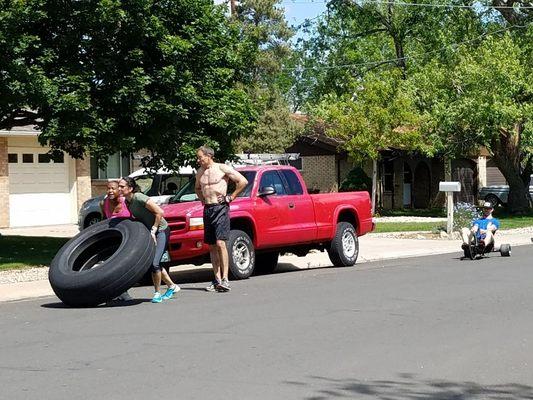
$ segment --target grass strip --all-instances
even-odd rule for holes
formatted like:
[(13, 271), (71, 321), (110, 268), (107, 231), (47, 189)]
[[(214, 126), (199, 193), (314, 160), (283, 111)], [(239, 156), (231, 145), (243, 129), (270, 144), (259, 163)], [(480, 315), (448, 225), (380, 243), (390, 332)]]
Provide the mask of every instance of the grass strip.
[[(446, 221), (439, 222), (378, 222), (376, 225), (375, 233), (399, 232), (426, 231), (426, 232), (437, 231), (446, 229)], [(533, 216), (505, 216), (500, 218), (499, 218), (501, 225), (501, 230), (529, 227), (533, 226)]]
[(2, 235), (0, 238), (0, 270), (19, 269), (25, 267), (48, 266), (57, 252), (69, 239), (67, 238), (41, 237), (15, 236), (6, 236)]

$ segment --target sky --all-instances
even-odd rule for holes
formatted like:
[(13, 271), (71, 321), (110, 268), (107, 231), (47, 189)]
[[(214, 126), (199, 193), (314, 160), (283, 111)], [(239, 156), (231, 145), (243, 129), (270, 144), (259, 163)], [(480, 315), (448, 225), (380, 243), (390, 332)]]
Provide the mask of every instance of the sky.
[(305, 19), (315, 18), (326, 10), (326, 2), (318, 0), (320, 1), (313, 2), (310, 0), (282, 0), (281, 5), (285, 10), (286, 19), (290, 25), (298, 25), (304, 22)]
[[(290, 26), (297, 26), (303, 23), (307, 19), (315, 18), (326, 10), (326, 0), (281, 0), (280, 4), (285, 10), (286, 18)], [(229, 0), (214, 0), (215, 4), (225, 3)]]

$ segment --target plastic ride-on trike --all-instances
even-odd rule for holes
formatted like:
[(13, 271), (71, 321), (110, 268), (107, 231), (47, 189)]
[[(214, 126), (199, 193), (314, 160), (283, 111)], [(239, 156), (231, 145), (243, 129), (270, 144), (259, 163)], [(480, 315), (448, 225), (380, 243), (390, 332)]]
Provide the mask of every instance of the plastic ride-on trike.
[(478, 239), (477, 235), (473, 235), (473, 236), (469, 245), (463, 245), (464, 257), (473, 260), (479, 257), (480, 258), (484, 257), (487, 253), (499, 251), (502, 257), (509, 257), (511, 254), (511, 244), (501, 244), (499, 248), (495, 247), (493, 242), (486, 246), (483, 241)]

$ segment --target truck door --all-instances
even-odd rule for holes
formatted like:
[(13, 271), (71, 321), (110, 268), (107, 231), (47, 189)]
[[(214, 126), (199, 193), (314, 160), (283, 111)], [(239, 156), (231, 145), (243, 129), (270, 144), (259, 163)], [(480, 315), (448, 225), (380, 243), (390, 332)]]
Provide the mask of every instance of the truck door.
[(293, 170), (283, 169), (280, 172), (286, 184), (288, 193), (289, 223), (289, 229), (294, 232), (293, 237), (300, 243), (310, 242), (316, 240), (317, 234), (317, 228), (313, 202), (309, 194), (305, 193), (299, 178)]
[(265, 187), (269, 186), (275, 188), (275, 193), (270, 195), (255, 198), (254, 213), (257, 223), (259, 233), (257, 243), (258, 247), (282, 245), (291, 241), (289, 238), (289, 203), (287, 199), (287, 192), (283, 181), (277, 170), (270, 170), (263, 173), (260, 179), (258, 190), (260, 192)]

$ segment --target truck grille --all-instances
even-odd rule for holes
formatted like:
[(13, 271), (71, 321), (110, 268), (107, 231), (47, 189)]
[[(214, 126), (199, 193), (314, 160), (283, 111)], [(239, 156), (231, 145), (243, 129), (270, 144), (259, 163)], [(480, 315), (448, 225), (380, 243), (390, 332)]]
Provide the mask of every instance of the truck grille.
[(179, 217), (177, 218), (173, 218), (167, 221), (171, 232), (176, 232), (185, 231), (186, 227), (186, 221), (185, 217)]

